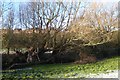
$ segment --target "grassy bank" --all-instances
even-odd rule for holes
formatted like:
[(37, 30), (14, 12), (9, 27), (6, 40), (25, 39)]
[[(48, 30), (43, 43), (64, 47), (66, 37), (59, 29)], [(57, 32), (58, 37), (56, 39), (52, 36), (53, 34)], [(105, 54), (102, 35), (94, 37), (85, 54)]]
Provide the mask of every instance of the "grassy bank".
[(24, 78), (22, 79), (29, 78), (71, 78), (77, 76), (77, 78), (85, 77), (85, 75), (87, 75), (91, 73), (104, 73), (102, 72), (106, 73), (107, 70), (118, 70), (118, 62), (120, 59), (120, 57), (115, 57), (107, 59), (94, 63), (86, 64), (75, 64), (71, 63), (63, 64), (44, 64), (32, 66), (31, 65), (32, 69), (28, 70), (4, 70), (3, 73), (3, 78)]

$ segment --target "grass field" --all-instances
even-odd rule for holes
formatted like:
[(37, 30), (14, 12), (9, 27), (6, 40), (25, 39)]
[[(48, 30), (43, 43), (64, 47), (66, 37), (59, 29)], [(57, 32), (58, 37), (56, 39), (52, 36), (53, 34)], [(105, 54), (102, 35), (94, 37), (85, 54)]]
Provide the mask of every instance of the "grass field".
[(120, 57), (114, 57), (112, 58), (106, 59), (95, 63), (85, 64), (75, 64), (71, 63), (63, 64), (44, 64), (32, 66), (30, 68), (32, 69), (28, 69), (24, 70), (26, 69), (20, 70), (22, 69), (18, 70), (4, 70), (3, 73), (2, 77), (5, 78), (12, 78), (10, 79), (16, 78), (20, 78), (24, 79), (29, 78), (84, 78), (86, 74), (87, 75), (91, 73), (96, 73), (94, 74), (103, 73), (108, 73), (105, 71), (112, 70), (118, 70), (118, 62), (120, 59)]

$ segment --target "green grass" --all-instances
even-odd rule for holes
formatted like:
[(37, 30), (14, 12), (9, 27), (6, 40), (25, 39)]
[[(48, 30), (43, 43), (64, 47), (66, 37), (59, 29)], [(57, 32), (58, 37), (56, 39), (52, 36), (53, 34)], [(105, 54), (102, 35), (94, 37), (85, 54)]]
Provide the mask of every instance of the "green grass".
[(75, 77), (80, 78), (85, 77), (85, 75), (92, 73), (106, 73), (107, 70), (118, 70), (118, 62), (120, 58), (120, 57), (113, 57), (115, 58), (105, 59), (105, 60), (94, 63), (88, 64), (74, 64), (70, 63), (64, 64), (44, 64), (32, 66), (32, 69), (30, 70), (4, 70), (3, 73), (4, 71), (3, 76), (3, 78), (12, 78), (10, 79), (16, 78), (20, 78), (24, 79), (29, 78), (70, 78)]

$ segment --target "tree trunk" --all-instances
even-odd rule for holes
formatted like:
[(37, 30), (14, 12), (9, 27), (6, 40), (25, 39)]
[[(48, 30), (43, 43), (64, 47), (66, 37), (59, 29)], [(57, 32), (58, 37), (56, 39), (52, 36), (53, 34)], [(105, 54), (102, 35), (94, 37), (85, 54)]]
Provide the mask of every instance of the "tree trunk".
[(8, 49), (7, 53), (9, 56), (9, 54), (10, 50), (9, 52), (10, 48), (6, 48)]

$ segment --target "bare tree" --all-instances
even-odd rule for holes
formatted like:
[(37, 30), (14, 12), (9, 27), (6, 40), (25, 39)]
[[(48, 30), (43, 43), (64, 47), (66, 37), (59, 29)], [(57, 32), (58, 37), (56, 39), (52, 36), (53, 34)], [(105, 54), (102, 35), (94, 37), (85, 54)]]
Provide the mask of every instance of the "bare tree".
[(13, 4), (12, 4), (9, 6), (8, 4), (7, 8), (8, 6), (8, 11), (5, 11), (8, 13), (7, 16), (3, 16), (4, 21), (3, 22), (3, 26), (5, 26), (7, 30), (7, 33), (5, 37), (6, 46), (8, 50), (7, 54), (9, 54), (10, 47), (12, 47), (13, 31), (14, 21), (14, 13)]
[(117, 5), (116, 7), (115, 4), (110, 8), (112, 9), (105, 8), (104, 5), (105, 4), (99, 3), (94, 2), (92, 3), (88, 6), (90, 7), (85, 10), (84, 20), (88, 23), (90, 23), (88, 24), (93, 26), (91, 27), (98, 28), (104, 31), (109, 31), (107, 32), (111, 31), (112, 28), (113, 30), (113, 26), (114, 28), (117, 22), (117, 7), (116, 9)]

